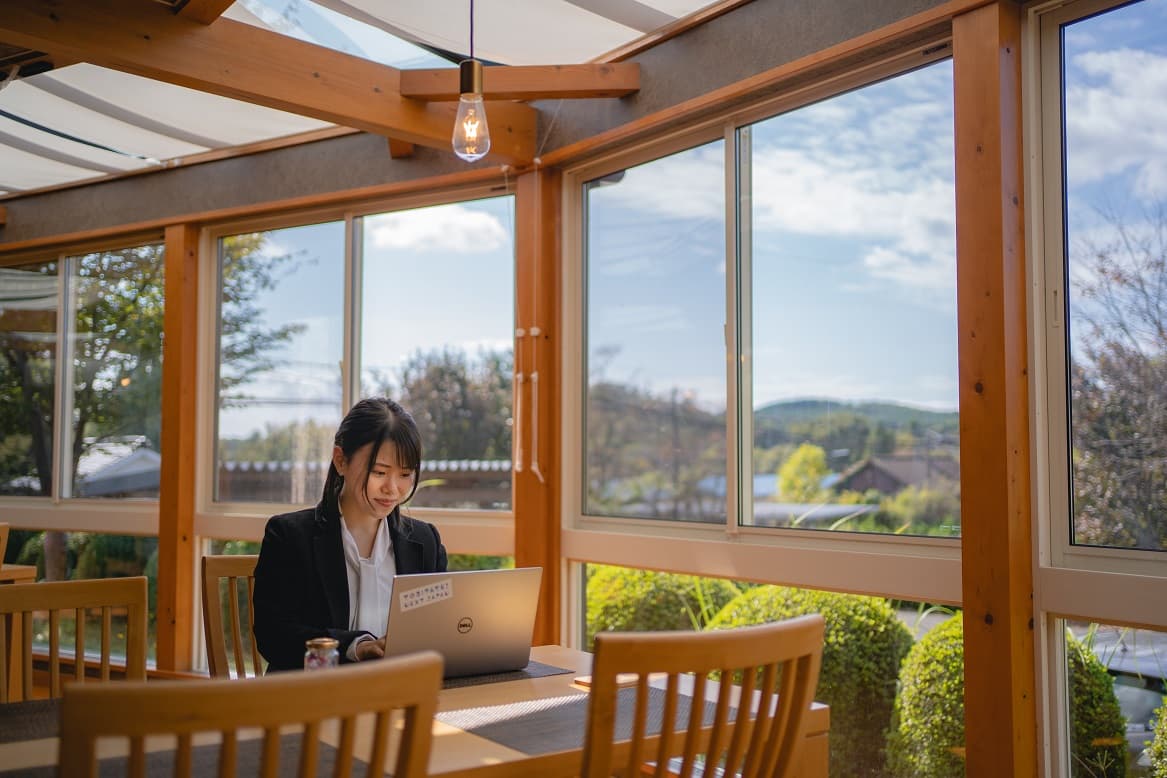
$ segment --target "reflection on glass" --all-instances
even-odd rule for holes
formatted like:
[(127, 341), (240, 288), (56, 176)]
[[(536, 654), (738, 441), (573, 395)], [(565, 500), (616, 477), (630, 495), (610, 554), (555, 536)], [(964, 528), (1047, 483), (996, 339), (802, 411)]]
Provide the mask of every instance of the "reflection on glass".
[(56, 358), (58, 279), (56, 261), (38, 264), (0, 268), (0, 495), (52, 495), (53, 417)]
[(1063, 27), (1065, 213), (1071, 436), (1073, 542), (1081, 544), (1167, 550), (1167, 293), (1167, 175), (1162, 138), (1163, 108), (1167, 101), (1167, 39), (1161, 34), (1167, 19), (1167, 0), (1145, 0)]
[(1067, 706), (1070, 726), (1069, 740), (1072, 775), (1113, 777), (1159, 775), (1167, 770), (1167, 709), (1164, 705), (1165, 679), (1167, 675), (1167, 636), (1162, 632), (1109, 625), (1067, 622), (1065, 636)]
[(592, 180), (586, 184), (586, 365), (585, 434), (586, 488), (583, 510), (587, 514), (708, 522), (725, 522), (726, 439), (725, 434), (725, 251), (724, 144), (721, 140)]
[(344, 226), (341, 221), (223, 237), (219, 242), (219, 341), (216, 464), (216, 500), (311, 503), (319, 499), (341, 410), (342, 393), (340, 368), (343, 351)]
[(753, 440), (753, 513), (745, 522), (763, 526), (930, 535), (960, 535), (952, 67), (947, 60), (762, 122), (742, 130), (750, 172)]
[(164, 246), (157, 244), (93, 253), (68, 259), (67, 287), (70, 303), (69, 342), (72, 384), (72, 497), (158, 497), (161, 465), (161, 404), (164, 295)]
[(362, 394), (384, 394), (397, 400), (413, 415), (422, 438), (423, 456), (419, 487), (410, 505), (428, 507), (507, 509), (511, 504), (512, 391), (514, 367), (514, 264), (513, 197), (507, 196), (368, 216), (363, 218), (363, 274), (360, 354)]
[[(156, 588), (158, 558), (156, 537), (100, 534), (77, 532), (70, 533), (18, 530), (13, 529), (10, 535), (5, 561), (14, 564), (36, 565), (38, 581), (75, 580), (120, 577), (147, 576), (151, 592)], [(99, 650), (101, 615), (99, 610), (86, 613), (86, 650)], [(125, 623), (125, 615), (115, 611), (112, 616), (114, 626), (112, 651), (114, 655), (125, 657), (125, 629), (117, 626)], [(147, 659), (153, 659), (156, 645), (155, 636), (156, 615), (154, 599), (151, 595), (148, 614)], [(71, 652), (74, 641), (74, 621), (71, 616), (62, 616), (59, 634), (62, 648)], [(46, 617), (33, 619), (34, 644), (48, 645), (49, 625)]]

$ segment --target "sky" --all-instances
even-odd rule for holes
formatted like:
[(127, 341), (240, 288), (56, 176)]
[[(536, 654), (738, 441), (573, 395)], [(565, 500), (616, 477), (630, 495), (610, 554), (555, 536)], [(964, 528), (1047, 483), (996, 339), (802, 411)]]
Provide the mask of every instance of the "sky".
[[(752, 190), (748, 191), (753, 275), (752, 363), (754, 407), (785, 399), (823, 397), (846, 400), (885, 400), (944, 410), (956, 408), (956, 348), (951, 64), (944, 62), (758, 123), (750, 128)], [(675, 386), (709, 410), (724, 410), (726, 388), (724, 340), (726, 270), (724, 184), (725, 144), (719, 141), (629, 169), (618, 183), (593, 186), (589, 194), (588, 338), (592, 377), (633, 383), (659, 394)]]
[[(374, 370), (393, 375), (406, 357), (447, 347), (475, 353), (512, 346), (514, 298), (513, 197), (507, 196), (364, 217), (363, 251), (365, 259), (362, 301), (362, 377)], [(220, 436), (244, 437), (268, 424), (281, 425), (295, 419), (312, 419), (329, 424), (339, 423), (341, 398), (340, 362), (343, 355), (344, 223), (336, 221), (267, 232), (265, 255), (293, 254), (298, 265), (258, 300), (264, 326), (272, 328), (288, 324), (306, 325), (275, 357), (284, 364), (240, 389), (261, 402), (248, 402), (245, 407), (220, 411)], [(263, 402), (266, 397), (292, 402)]]
[[(753, 187), (748, 193), (754, 297), (749, 325), (754, 406), (802, 397), (890, 401), (939, 410), (957, 409), (952, 65), (944, 61), (757, 123), (748, 129)], [(588, 188), (587, 354), (590, 379), (627, 382), (662, 396), (676, 390), (711, 411), (725, 410), (725, 143), (718, 141), (626, 170), (621, 179)], [(508, 197), (371, 217), (366, 222), (362, 361), (367, 368), (391, 371), (410, 354), (449, 345), (474, 351), (510, 345), (513, 327), (513, 201)], [(1167, 185), (1167, 0), (1145, 1), (1066, 27), (1067, 176), (1070, 249), (1085, 238), (1104, 241), (1113, 237), (1104, 212), (1139, 220)], [(310, 325), (286, 356), (293, 365), (250, 391), (320, 401), (296, 411), (314, 417), (339, 394), (343, 285), (343, 228), (336, 223), (272, 232), (272, 250), (302, 250), (305, 264), (264, 301), (268, 324), (297, 321)], [(287, 406), (224, 414), (222, 433), (231, 437), (289, 417)]]
[(1091, 312), (1090, 305), (1075, 284), (1092, 280), (1084, 261), (1092, 251), (1108, 251), (1120, 243), (1119, 227), (1134, 244), (1147, 240), (1161, 252), (1166, 248), (1162, 231), (1167, 225), (1154, 213), (1167, 205), (1167, 68), (1167, 0), (1147, 0), (1068, 25), (1063, 31), (1064, 43), (1066, 142), (1064, 153), (1068, 199), (1066, 218), (1071, 286), (1068, 295), (1071, 317), (1072, 352), (1080, 354), (1080, 335), (1087, 330), (1078, 317)]

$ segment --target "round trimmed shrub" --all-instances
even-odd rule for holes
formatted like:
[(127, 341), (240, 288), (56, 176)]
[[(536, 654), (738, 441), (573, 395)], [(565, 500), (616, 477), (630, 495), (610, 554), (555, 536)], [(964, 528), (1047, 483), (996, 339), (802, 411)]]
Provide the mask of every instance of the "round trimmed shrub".
[(963, 623), (961, 615), (957, 614), (928, 632), (909, 651), (900, 672), (900, 688), (895, 700), (891, 731), (888, 736), (887, 759), (889, 773), (900, 778), (952, 777), (964, 775), (964, 698)]
[(1127, 759), (1126, 722), (1114, 690), (1113, 679), (1088, 645), (1076, 639), (1067, 630), (1066, 643), (1070, 705), (1070, 720), (1072, 736), (1071, 771), (1072, 778), (1124, 778), (1127, 774)]
[(587, 647), (591, 651), (595, 633), (608, 631), (700, 630), (713, 615), (738, 594), (737, 587), (725, 580), (637, 569), (599, 565), (588, 567), (587, 594)]
[(821, 670), (815, 699), (830, 706), (831, 728), (829, 743), (832, 778), (884, 776), (882, 753), (891, 714), (899, 668), (912, 643), (911, 634), (885, 600), (873, 597), (771, 586), (761, 586), (745, 592), (731, 602), (710, 622), (709, 629), (738, 627), (775, 621), (811, 613), (821, 613), (826, 624)]
[(1165, 697), (1162, 706), (1155, 711), (1156, 722), (1153, 734), (1153, 738), (1148, 747), (1148, 753), (1150, 760), (1151, 778), (1167, 778), (1167, 697)]
[[(963, 619), (959, 613), (924, 636), (913, 647), (903, 665), (888, 744), (888, 767), (896, 778), (950, 778), (964, 775), (964, 702)], [(1087, 646), (1067, 633), (1066, 648), (1072, 734), (1071, 773), (1072, 778), (1124, 778), (1127, 758), (1124, 720), (1110, 676), (1101, 662)]]

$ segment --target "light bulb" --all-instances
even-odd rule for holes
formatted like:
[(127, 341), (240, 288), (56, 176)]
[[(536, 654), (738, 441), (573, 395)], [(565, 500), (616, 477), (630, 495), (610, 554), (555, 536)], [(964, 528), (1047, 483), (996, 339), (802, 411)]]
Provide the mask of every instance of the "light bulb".
[(456, 155), (467, 162), (473, 162), (485, 156), (490, 148), (490, 139), (482, 92), (482, 64), (475, 60), (467, 60), (460, 63), (460, 96), (452, 139), (452, 146)]

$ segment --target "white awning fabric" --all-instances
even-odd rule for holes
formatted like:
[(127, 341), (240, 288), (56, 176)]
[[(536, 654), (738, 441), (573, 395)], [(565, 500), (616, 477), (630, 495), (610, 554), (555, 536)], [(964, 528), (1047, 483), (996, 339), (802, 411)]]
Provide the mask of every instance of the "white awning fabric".
[[(82, 63), (18, 79), (16, 66), (0, 73), (0, 197), (134, 171), (171, 167), (194, 155), (293, 136), (334, 126), (321, 121)], [(384, 0), (238, 0), (223, 16), (399, 68), (449, 66), (470, 53), (470, 0), (427, 0), (423, 2), (388, 2)], [(509, 65), (572, 64), (588, 62), (708, 5), (708, 0), (474, 0), (474, 56), (484, 61)]]

